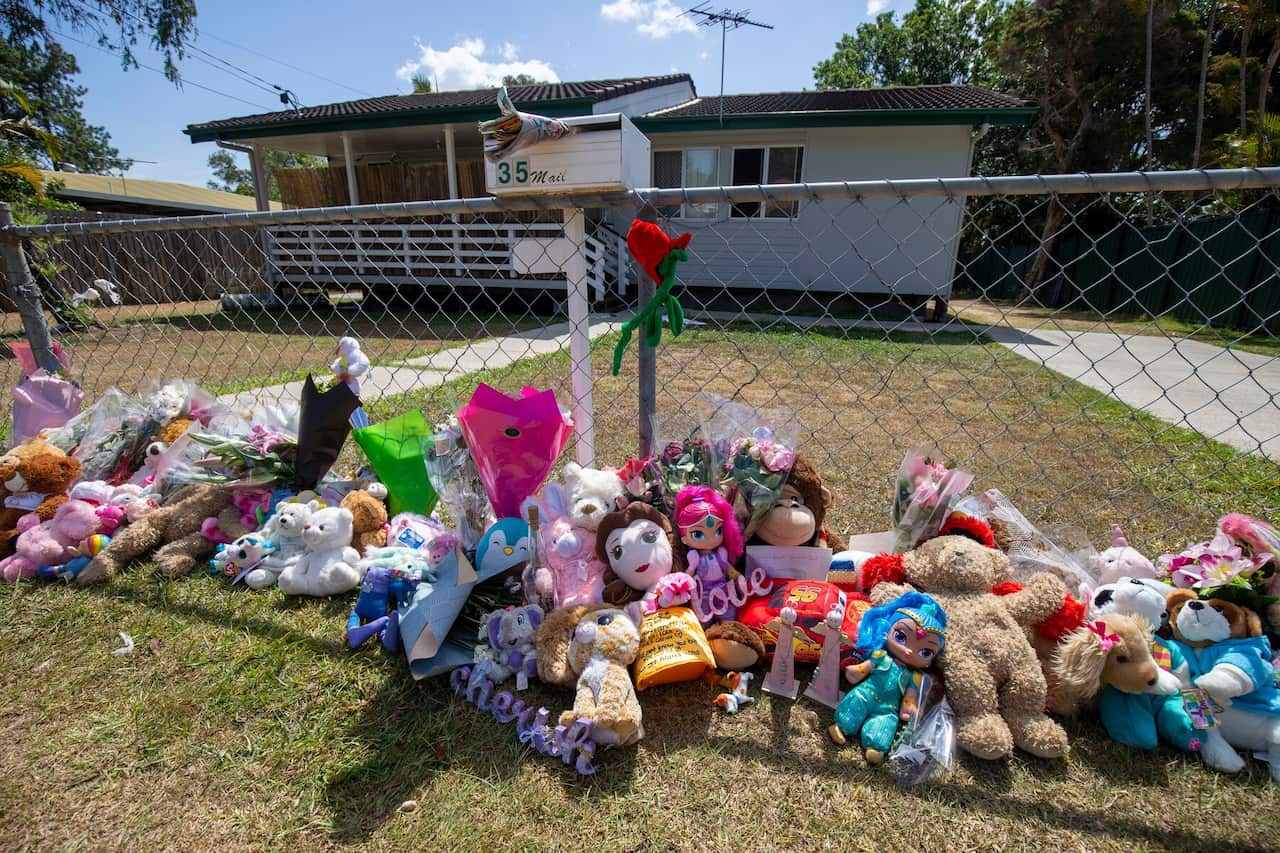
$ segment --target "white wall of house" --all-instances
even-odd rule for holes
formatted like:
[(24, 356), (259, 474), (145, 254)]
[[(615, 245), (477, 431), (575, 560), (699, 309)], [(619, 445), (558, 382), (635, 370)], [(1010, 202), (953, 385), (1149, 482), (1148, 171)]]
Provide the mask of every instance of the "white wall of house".
[(682, 81), (631, 93), (598, 102), (593, 107), (593, 114), (620, 113), (632, 117), (667, 108), (693, 100), (695, 96), (691, 83)]
[[(903, 202), (895, 200), (800, 202), (797, 220), (781, 218), (733, 218), (728, 205), (720, 205), (714, 218), (682, 217), (667, 223), (672, 230), (693, 232), (689, 263), (681, 265), (681, 279), (686, 285), (792, 289), (919, 296), (949, 295), (964, 205), (933, 197)], [(713, 147), (719, 150), (719, 184), (732, 184), (733, 149), (741, 147), (804, 146), (801, 180), (810, 182), (966, 176), (970, 171), (971, 128), (964, 126), (905, 126), (684, 133), (649, 133), (653, 151)]]

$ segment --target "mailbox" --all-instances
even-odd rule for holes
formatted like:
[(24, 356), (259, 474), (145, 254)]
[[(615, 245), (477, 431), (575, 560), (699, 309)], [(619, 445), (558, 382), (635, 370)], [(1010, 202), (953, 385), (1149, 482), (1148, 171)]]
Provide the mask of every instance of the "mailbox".
[(560, 119), (575, 130), (572, 134), (523, 148), (496, 162), (485, 161), (486, 188), (489, 193), (498, 196), (547, 194), (602, 193), (650, 186), (651, 160), (649, 139), (625, 116), (618, 113)]

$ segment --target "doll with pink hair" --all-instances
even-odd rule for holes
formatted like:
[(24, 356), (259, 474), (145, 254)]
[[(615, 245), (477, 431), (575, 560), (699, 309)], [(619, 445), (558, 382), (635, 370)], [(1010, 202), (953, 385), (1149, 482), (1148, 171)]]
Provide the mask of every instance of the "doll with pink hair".
[[(699, 580), (701, 589), (700, 604), (702, 613), (711, 614), (709, 598), (714, 589), (725, 590), (731, 580), (739, 573), (733, 568), (743, 553), (743, 536), (732, 507), (725, 498), (713, 489), (706, 486), (689, 485), (681, 488), (676, 497), (675, 510), (675, 525), (679, 540), (684, 547), (688, 574)], [(729, 603), (728, 609), (718, 615), (717, 619), (732, 620), (736, 618), (736, 607)]]

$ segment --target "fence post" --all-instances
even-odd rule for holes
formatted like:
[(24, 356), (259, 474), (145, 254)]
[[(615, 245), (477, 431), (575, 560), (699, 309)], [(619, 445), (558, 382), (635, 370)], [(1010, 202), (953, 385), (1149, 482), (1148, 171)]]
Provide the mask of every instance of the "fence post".
[(573, 417), (577, 436), (576, 461), (584, 467), (594, 467), (594, 433), (592, 387), (593, 380), (590, 359), (590, 329), (587, 260), (585, 254), (585, 210), (578, 208), (564, 208), (564, 236), (574, 248), (564, 266), (566, 285), (573, 401)]
[[(653, 455), (655, 438), (654, 434), (656, 410), (656, 350), (645, 343), (644, 336), (640, 335), (638, 358), (639, 389), (638, 394), (638, 458), (643, 459)], [(656, 284), (642, 270), (638, 276), (637, 305), (643, 307), (655, 296)]]
[(21, 317), (28, 342), (37, 365), (52, 373), (61, 370), (61, 365), (53, 351), (51, 338), (43, 310), (40, 290), (30, 271), (20, 237), (7, 231), (14, 225), (10, 204), (0, 202), (0, 229), (4, 230), (0, 245), (6, 279), (10, 295)]

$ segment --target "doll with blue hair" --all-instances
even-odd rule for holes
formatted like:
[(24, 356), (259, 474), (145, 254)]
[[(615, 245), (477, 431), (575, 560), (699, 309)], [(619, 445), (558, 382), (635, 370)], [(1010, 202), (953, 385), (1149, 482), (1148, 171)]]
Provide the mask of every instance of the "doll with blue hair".
[(835, 712), (835, 723), (827, 730), (833, 741), (841, 746), (856, 734), (864, 748), (867, 762), (874, 765), (882, 762), (892, 745), (900, 723), (913, 720), (923, 699), (920, 695), (925, 671), (929, 669), (942, 651), (945, 640), (946, 614), (934, 599), (923, 593), (909, 592), (887, 603), (868, 610), (860, 619), (857, 650), (866, 657), (862, 662), (844, 667), (845, 676), (854, 687), (843, 697)]

